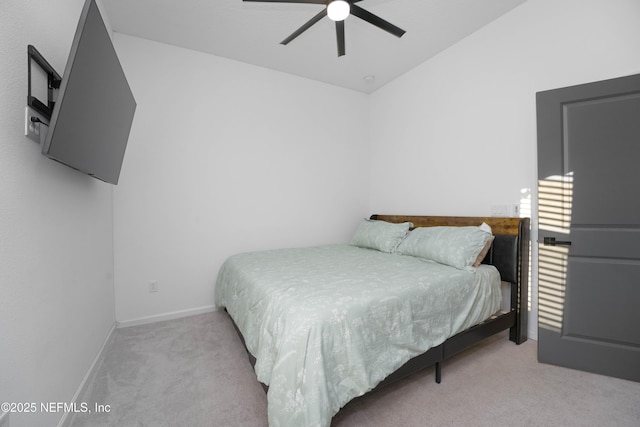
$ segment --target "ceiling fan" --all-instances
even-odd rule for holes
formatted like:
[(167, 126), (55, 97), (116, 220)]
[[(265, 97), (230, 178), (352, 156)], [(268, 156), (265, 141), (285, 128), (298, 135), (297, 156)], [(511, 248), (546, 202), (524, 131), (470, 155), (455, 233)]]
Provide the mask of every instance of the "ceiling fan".
[(389, 33), (401, 38), (405, 31), (398, 27), (356, 5), (360, 0), (244, 0), (242, 1), (257, 2), (292, 3), (319, 4), (325, 6), (321, 11), (280, 43), (286, 45), (312, 26), (326, 16), (335, 21), (336, 27), (338, 57), (345, 55), (345, 46), (344, 21), (349, 15), (353, 15)]

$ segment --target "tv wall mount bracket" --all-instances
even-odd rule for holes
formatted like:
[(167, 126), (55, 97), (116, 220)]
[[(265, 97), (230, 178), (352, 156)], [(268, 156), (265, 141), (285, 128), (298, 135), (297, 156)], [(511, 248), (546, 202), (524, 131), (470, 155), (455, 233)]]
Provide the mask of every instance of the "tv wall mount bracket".
[[(55, 103), (54, 92), (59, 89), (62, 79), (60, 75), (55, 70), (33, 45), (28, 45), (28, 91), (27, 104), (41, 115), (50, 120)], [(46, 104), (32, 94), (32, 63), (36, 64), (47, 74), (47, 102)], [(40, 121), (37, 117), (35, 121)]]

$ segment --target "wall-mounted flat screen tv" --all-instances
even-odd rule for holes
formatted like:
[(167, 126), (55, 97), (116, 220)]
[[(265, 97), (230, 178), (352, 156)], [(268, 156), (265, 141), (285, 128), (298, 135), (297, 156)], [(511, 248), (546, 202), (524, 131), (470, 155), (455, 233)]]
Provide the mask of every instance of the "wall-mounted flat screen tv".
[(87, 0), (83, 8), (52, 114), (48, 131), (44, 140), (42, 153), (46, 156), (108, 183), (117, 185), (136, 107), (136, 103), (116, 53), (101, 13), (94, 0)]

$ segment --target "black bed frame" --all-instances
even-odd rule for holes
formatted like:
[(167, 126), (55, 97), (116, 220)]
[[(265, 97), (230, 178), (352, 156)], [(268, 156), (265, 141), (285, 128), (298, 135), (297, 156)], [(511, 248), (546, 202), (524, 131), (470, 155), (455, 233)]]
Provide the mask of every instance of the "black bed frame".
[(484, 222), (490, 225), (495, 236), (494, 243), (482, 263), (494, 265), (500, 273), (502, 281), (510, 283), (510, 311), (502, 312), (481, 323), (454, 335), (441, 344), (410, 360), (380, 383), (376, 389), (392, 383), (427, 367), (435, 365), (435, 381), (441, 383), (441, 362), (471, 347), (488, 337), (510, 328), (509, 339), (519, 345), (527, 340), (528, 306), (529, 245), (530, 235), (530, 218), (478, 217), (428, 217), (418, 216), (372, 215), (371, 219), (397, 223), (409, 221), (416, 227), (433, 226), (465, 226), (478, 225)]
[[(451, 337), (441, 344), (411, 359), (381, 382), (375, 389), (380, 388), (413, 374), (427, 367), (435, 366), (435, 381), (441, 383), (441, 362), (469, 348), (488, 337), (509, 329), (509, 339), (517, 344), (527, 341), (529, 253), (530, 218), (490, 217), (409, 216), (399, 215), (372, 215), (370, 219), (396, 223), (411, 222), (417, 227), (438, 226), (477, 226), (484, 222), (490, 225), (495, 236), (492, 246), (482, 263), (494, 265), (500, 273), (502, 281), (511, 283), (510, 311), (502, 311), (481, 323), (465, 330)], [(255, 365), (255, 358), (247, 351), (251, 364)], [(233, 324), (244, 345), (243, 337), (234, 322)], [(267, 391), (269, 386), (262, 384)]]

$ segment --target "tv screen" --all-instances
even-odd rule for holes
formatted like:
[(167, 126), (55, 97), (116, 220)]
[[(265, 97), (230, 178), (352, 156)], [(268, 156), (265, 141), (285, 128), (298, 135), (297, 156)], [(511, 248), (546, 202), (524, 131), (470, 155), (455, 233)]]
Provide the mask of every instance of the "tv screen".
[(136, 103), (112, 43), (110, 36), (100, 12), (94, 0), (87, 0), (83, 8), (52, 114), (47, 134), (44, 140), (42, 153), (46, 156), (108, 183), (117, 185), (136, 107)]

